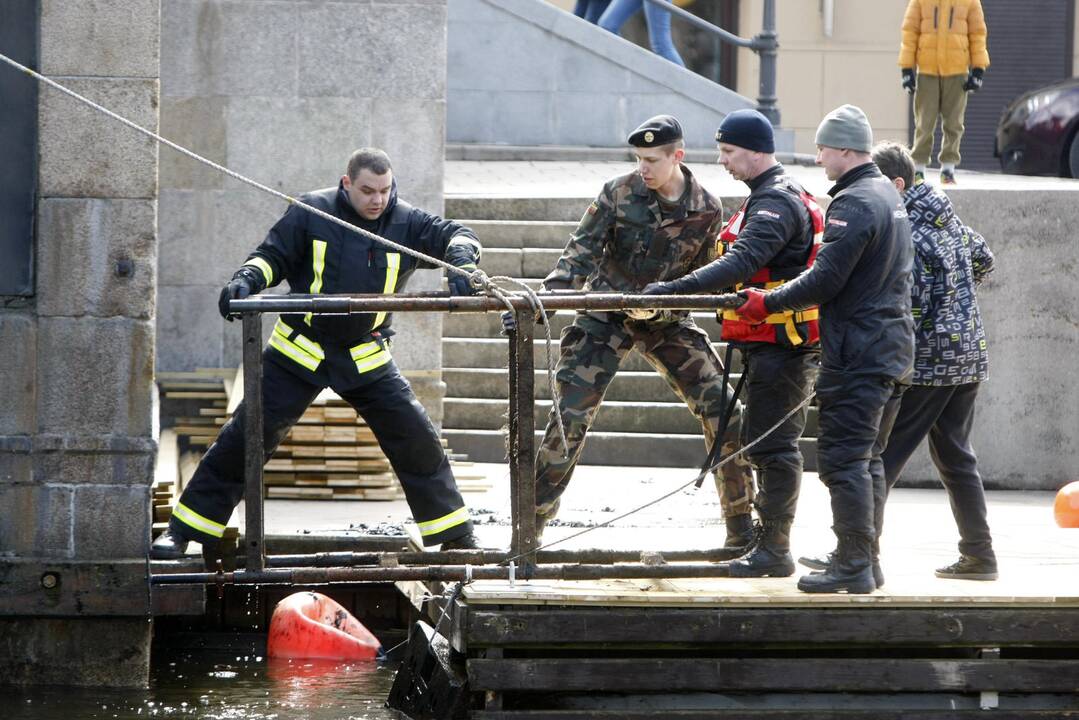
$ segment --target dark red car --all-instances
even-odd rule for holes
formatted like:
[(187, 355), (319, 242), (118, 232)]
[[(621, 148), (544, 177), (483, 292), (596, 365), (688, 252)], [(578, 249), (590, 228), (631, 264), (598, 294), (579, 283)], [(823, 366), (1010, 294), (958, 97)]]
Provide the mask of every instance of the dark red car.
[(1079, 178), (1079, 78), (1071, 78), (1021, 95), (1006, 108), (997, 127), (994, 155), (999, 158), (1003, 172), (1012, 174), (1045, 175)]

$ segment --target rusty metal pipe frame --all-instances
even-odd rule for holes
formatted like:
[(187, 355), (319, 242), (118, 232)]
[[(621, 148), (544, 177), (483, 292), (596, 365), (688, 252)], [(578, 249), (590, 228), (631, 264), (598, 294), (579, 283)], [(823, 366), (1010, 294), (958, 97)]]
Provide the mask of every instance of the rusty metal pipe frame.
[[(154, 575), (154, 583), (222, 583), (224, 574), (244, 582), (353, 582), (413, 579), (464, 580), (465, 570), (450, 572), (455, 566), (443, 566), (453, 577), (441, 577), (439, 567), (360, 567), (319, 570), (268, 570), (264, 544), (263, 466), (265, 462), (262, 413), (261, 312), (332, 314), (390, 311), (405, 312), (500, 312), (506, 308), (501, 299), (485, 296), (450, 296), (441, 292), (404, 295), (314, 295), (264, 296), (230, 301), (230, 311), (242, 314), (245, 409), (245, 552), (247, 569), (236, 573)], [(512, 539), (510, 556), (521, 558), (521, 576), (551, 579), (594, 579), (604, 577), (707, 577), (715, 575), (715, 566), (593, 565), (545, 565), (541, 570), (535, 563), (549, 558), (547, 553), (536, 554), (534, 441), (533, 326), (529, 321), (532, 308), (525, 296), (508, 296), (517, 317), (517, 330), (511, 333), (509, 364), (511, 371), (510, 405), (512, 461)], [(539, 294), (546, 310), (697, 309), (735, 308), (743, 302), (737, 294), (716, 295), (654, 296), (606, 293), (551, 292)], [(509, 568), (487, 567), (475, 569), (491, 579), (509, 579)], [(331, 574), (343, 571), (350, 579), (312, 579), (310, 573)], [(611, 554), (599, 562), (618, 562)], [(305, 576), (303, 581), (292, 580), (296, 574)], [(453, 562), (453, 555), (437, 558)], [(246, 580), (265, 576), (272, 579)]]
[[(308, 554), (270, 555), (266, 557), (266, 568), (335, 567), (373, 566), (380, 567), (456, 564), (489, 565), (504, 563), (515, 553), (499, 550), (453, 550), (449, 551), (407, 551), (327, 552)], [(631, 550), (614, 550), (593, 548), (576, 550), (541, 550), (536, 553), (536, 560), (543, 563), (596, 564), (630, 563), (641, 560), (642, 552)], [(696, 550), (647, 551), (646, 555), (659, 557), (668, 562), (716, 562), (730, 559), (730, 549), (719, 548)]]
[(401, 581), (406, 580), (436, 582), (476, 580), (566, 580), (695, 578), (729, 577), (729, 570), (723, 564), (703, 563), (679, 563), (657, 564), (628, 563), (624, 564), (538, 564), (512, 568), (507, 566), (436, 565), (391, 567), (307, 568), (289, 568), (219, 572), (156, 574), (151, 577), (151, 583), (157, 585), (191, 584), (274, 585), (311, 585)]
[[(499, 299), (487, 296), (454, 296), (425, 294), (379, 295), (293, 295), (281, 296), (265, 295), (230, 301), (230, 309), (232, 313), (265, 312), (329, 314), (345, 314), (369, 312), (450, 312), (481, 313), (506, 311), (505, 304)], [(548, 292), (537, 294), (546, 310), (594, 310), (653, 309), (714, 310), (718, 308), (736, 308), (745, 301), (736, 294), (708, 295), (673, 295), (657, 296), (611, 293)], [(507, 298), (517, 311), (528, 311), (532, 308), (524, 295), (512, 295)]]

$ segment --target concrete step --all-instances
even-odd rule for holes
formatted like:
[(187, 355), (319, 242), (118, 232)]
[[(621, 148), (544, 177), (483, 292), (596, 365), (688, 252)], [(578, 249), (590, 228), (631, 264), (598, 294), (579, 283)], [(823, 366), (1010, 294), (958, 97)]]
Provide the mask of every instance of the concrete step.
[(567, 244), (568, 240), (578, 223), (573, 221), (520, 220), (461, 219), (457, 221), (474, 230), (485, 249), (492, 248), (541, 248), (561, 250)]
[[(452, 338), (444, 337), (442, 341), (443, 361), (443, 368), (487, 368), (506, 369), (508, 360), (508, 350), (506, 338)], [(631, 351), (621, 364), (621, 370), (638, 371), (653, 371), (652, 366), (637, 352)], [(535, 368), (546, 368), (546, 341), (534, 343), (534, 356)], [(740, 370), (740, 363), (736, 352), (731, 371), (736, 372)], [(558, 355), (557, 340), (551, 351), (556, 362)], [(723, 345), (714, 344), (719, 354), (723, 358)]]
[[(453, 313), (444, 315), (443, 324), (443, 338), (497, 338), (501, 336), (501, 319), (498, 313)], [(720, 324), (717, 320), (714, 312), (693, 312), (692, 316), (697, 325), (708, 333), (713, 342), (718, 343), (720, 339)], [(559, 311), (550, 320), (553, 338), (558, 338), (562, 330), (572, 322), (576, 314), (572, 311)], [(543, 329), (537, 325), (535, 329), (537, 340), (543, 338)]]
[[(661, 401), (622, 401), (605, 398), (598, 412), (592, 428), (599, 431), (638, 433), (654, 433), (660, 430), (675, 434), (696, 434), (700, 428), (699, 423), (686, 406), (668, 388), (668, 397)], [(471, 397), (447, 397), (444, 401), (444, 427), (456, 429), (478, 429), (495, 430), (504, 426), (508, 402), (504, 397), (494, 399)], [(536, 399), (534, 414), (537, 428), (546, 424), (552, 403), (549, 399)], [(806, 434), (816, 436), (816, 408), (812, 408)], [(549, 395), (544, 381), (544, 395)]]
[[(594, 200), (594, 196), (577, 198), (495, 197), (446, 197), (445, 202), (445, 218), (465, 218), (479, 220), (514, 221), (535, 221), (546, 222), (555, 221), (575, 223), (580, 220), (588, 205)], [(597, 185), (596, 192), (601, 189)]]
[(490, 276), (507, 276), (515, 278), (529, 278), (542, 279), (552, 270), (561, 255), (561, 249), (532, 248), (534, 247), (518, 248), (484, 247), (480, 266)]
[[(700, 425), (684, 404), (680, 402), (629, 402), (604, 400), (591, 427), (598, 431), (611, 431), (635, 433), (655, 433), (659, 432), (692, 434), (700, 429)], [(444, 400), (444, 427), (456, 429), (480, 429), (497, 430), (505, 424), (505, 415), (508, 405), (505, 399), (448, 398)], [(537, 428), (545, 425), (552, 404), (550, 400), (535, 400), (535, 414)]]
[[(580, 462), (586, 464), (629, 466), (649, 466), (697, 468), (705, 459), (703, 435), (602, 432), (589, 432)], [(500, 430), (469, 430), (443, 429), (443, 435), (455, 452), (464, 452), (473, 462), (506, 462), (505, 437)], [(811, 438), (803, 438), (800, 445), (805, 461), (805, 471), (816, 472), (816, 440)], [(536, 433), (535, 440), (537, 448), (542, 439), (542, 430)], [(687, 474), (687, 482), (694, 474)]]

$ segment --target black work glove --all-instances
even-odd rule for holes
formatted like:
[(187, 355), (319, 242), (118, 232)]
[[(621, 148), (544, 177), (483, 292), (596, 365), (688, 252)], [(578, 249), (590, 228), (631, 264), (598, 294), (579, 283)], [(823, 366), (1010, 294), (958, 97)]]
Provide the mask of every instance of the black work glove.
[[(517, 330), (516, 314), (509, 311), (504, 311), (500, 317), (502, 326), (501, 335), (508, 336), (510, 332)], [(543, 313), (536, 312), (534, 320), (537, 325), (542, 324), (544, 314), (546, 315), (548, 325), (556, 311), (549, 310)]]
[(232, 278), (222, 289), (218, 300), (219, 312), (224, 319), (232, 322), (233, 318), (229, 310), (229, 301), (233, 299), (243, 299), (264, 289), (264, 278), (258, 270), (250, 266), (243, 266), (234, 274)]
[[(469, 296), (477, 294), (478, 289), (473, 287), (468, 276), (453, 272), (448, 272), (447, 282), (451, 296)], [(457, 266), (464, 270), (471, 272), (476, 270), (476, 264)]]
[(983, 68), (972, 68), (969, 72), (968, 76), (963, 86), (963, 90), (969, 92), (976, 92), (980, 90), (983, 84), (984, 70)]
[(676, 294), (675, 290), (670, 282), (656, 282), (646, 285), (640, 293), (644, 295), (665, 295)]
[(913, 68), (903, 68), (901, 71), (901, 87), (909, 93), (907, 94), (914, 94), (916, 87), (916, 76)]

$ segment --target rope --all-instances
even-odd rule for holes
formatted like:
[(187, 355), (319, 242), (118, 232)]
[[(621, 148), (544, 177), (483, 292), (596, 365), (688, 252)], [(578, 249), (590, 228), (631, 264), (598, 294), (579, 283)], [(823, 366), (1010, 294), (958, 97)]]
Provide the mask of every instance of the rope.
[[(579, 537), (604, 527), (608, 527), (614, 523), (657, 504), (675, 495), (696, 483), (710, 472), (720, 469), (735, 458), (746, 452), (761, 442), (790, 418), (809, 404), (815, 396), (815, 393), (809, 393), (806, 398), (793, 408), (782, 418), (753, 441), (734, 452), (722, 458), (709, 467), (701, 471), (699, 476), (653, 500), (604, 522), (535, 548), (535, 550), (519, 554), (502, 561), (503, 565), (534, 553)], [(722, 439), (717, 438), (717, 443)]]
[[(469, 271), (390, 240), (368, 231), (236, 172), (175, 143), (127, 119), (68, 88), (0, 53), (0, 60), (35, 79), (63, 93), (151, 139), (236, 180), (305, 210), (327, 221), (352, 231), (359, 235), (452, 273), (467, 277), (471, 286), (501, 300), (512, 313), (514, 309), (508, 299), (509, 295), (499, 287), (480, 269)], [(533, 310), (541, 314), (547, 343), (548, 379), (552, 396), (558, 408), (558, 393), (555, 385), (551, 349), (552, 337), (542, 302), (533, 290), (513, 279), (500, 277), (499, 280), (515, 283), (522, 286)], [(555, 412), (564, 455), (568, 454), (568, 447), (560, 412)]]
[[(520, 286), (532, 309), (539, 317), (545, 332), (548, 381), (564, 457), (568, 456), (568, 444), (559, 407), (560, 398), (555, 381), (551, 346), (553, 342), (549, 321), (540, 298), (536, 292), (520, 281), (502, 275), (491, 279), (480, 269), (469, 271), (372, 233), (245, 176), (193, 152), (131, 121), (0, 53), (0, 61), (61, 92), (149, 138), (238, 181), (306, 210), (319, 217), (371, 240), (428, 263), (467, 277), (471, 286), (480, 289), (503, 302), (510, 312), (515, 312), (509, 298), (511, 293), (495, 285), (495, 281), (506, 282)], [(609, 525), (665, 500), (697, 482), (698, 477), (662, 496), (633, 510), (600, 524), (537, 548), (545, 549)], [(718, 461), (700, 474), (702, 478), (753, 447), (811, 401), (812, 393), (773, 426), (751, 443)], [(465, 583), (458, 583), (450, 602), (459, 594)], [(529, 553), (523, 553), (503, 562), (511, 562)], [(445, 607), (438, 623), (446, 616)]]

